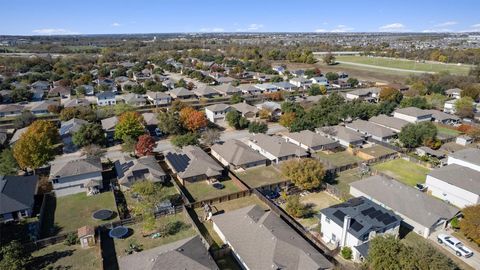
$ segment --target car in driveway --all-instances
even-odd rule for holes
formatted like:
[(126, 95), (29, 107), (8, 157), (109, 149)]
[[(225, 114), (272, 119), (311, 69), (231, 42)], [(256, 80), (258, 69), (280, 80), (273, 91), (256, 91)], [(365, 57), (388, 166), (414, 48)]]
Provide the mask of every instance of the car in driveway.
[(443, 244), (453, 250), (457, 256), (461, 257), (462, 256), (466, 258), (473, 256), (473, 252), (471, 250), (464, 246), (462, 242), (456, 238), (452, 236), (444, 234), (441, 234), (437, 236), (437, 241), (441, 244)]

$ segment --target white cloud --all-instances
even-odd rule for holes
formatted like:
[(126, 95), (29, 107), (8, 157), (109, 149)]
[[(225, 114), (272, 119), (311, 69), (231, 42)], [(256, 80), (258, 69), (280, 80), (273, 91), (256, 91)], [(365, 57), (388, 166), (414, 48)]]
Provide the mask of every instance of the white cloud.
[(80, 33), (66, 29), (56, 28), (45, 28), (41, 29), (37, 29), (32, 31), (34, 33), (40, 35), (73, 35), (80, 34)]
[(381, 30), (384, 31), (400, 31), (405, 30), (405, 26), (401, 23), (393, 23), (385, 25), (384, 25), (378, 28)]
[(264, 27), (264, 25), (263, 24), (259, 24), (253, 23), (249, 25), (247, 29), (247, 30), (252, 31), (258, 30)]
[(117, 22), (114, 22), (114, 24), (113, 22), (111, 26), (116, 27), (122, 26), (121, 25), (121, 24)]
[(224, 28), (216, 27), (212, 27), (214, 28), (202, 28), (201, 27), (200, 32), (223, 32), (225, 31)]
[(434, 27), (443, 27), (452, 26), (458, 24), (458, 22), (454, 21), (448, 21), (434, 25)]
[(424, 33), (434, 33), (449, 32), (453, 32), (453, 30), (445, 28), (435, 28), (433, 29), (426, 29), (421, 31)]
[(354, 30), (354, 28), (353, 27), (349, 27), (345, 25), (336, 25), (338, 26), (330, 31), (330, 32), (339, 33), (346, 32)]
[(320, 33), (327, 32), (327, 30), (325, 29), (315, 29), (314, 32)]
[(470, 26), (470, 29), (468, 29), (460, 31), (461, 32), (480, 32), (480, 23), (476, 24), (474, 24)]
[(472, 28), (475, 29), (480, 29), (480, 23), (478, 24), (471, 25)]

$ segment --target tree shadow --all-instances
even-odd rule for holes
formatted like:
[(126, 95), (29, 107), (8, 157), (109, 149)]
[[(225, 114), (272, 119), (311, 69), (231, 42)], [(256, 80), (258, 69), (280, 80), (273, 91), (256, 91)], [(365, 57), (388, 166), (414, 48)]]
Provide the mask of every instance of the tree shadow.
[[(46, 254), (42, 256), (36, 257), (30, 262), (29, 269), (43, 269), (52, 264), (65, 257), (72, 256), (75, 250), (76, 249), (71, 249), (67, 250), (61, 251), (56, 251)], [(67, 269), (71, 268), (71, 266), (62, 266), (62, 269)]]

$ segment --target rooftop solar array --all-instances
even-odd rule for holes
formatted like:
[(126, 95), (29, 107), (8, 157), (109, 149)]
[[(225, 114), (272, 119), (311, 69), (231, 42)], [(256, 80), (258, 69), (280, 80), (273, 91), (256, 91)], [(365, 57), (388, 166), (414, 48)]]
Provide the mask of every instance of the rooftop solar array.
[(173, 167), (176, 172), (182, 172), (187, 168), (190, 161), (190, 158), (185, 154), (181, 154), (169, 152), (169, 153), (166, 154), (166, 158)]

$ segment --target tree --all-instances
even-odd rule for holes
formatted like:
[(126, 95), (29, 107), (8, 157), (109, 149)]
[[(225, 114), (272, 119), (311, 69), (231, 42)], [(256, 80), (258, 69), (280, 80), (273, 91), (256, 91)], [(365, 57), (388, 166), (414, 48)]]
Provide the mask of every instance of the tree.
[(325, 77), (326, 77), (328, 81), (333, 81), (338, 80), (339, 76), (337, 73), (333, 72), (330, 72), (326, 73)]
[(198, 145), (199, 143), (198, 138), (198, 134), (196, 133), (185, 133), (187, 134), (179, 135), (175, 136), (171, 141), (171, 143), (175, 146), (179, 148), (181, 148), (188, 145)]
[(264, 94), (267, 99), (273, 101), (280, 101), (284, 100), (283, 93), (281, 91), (277, 91), (277, 92), (268, 93)]
[(286, 202), (285, 209), (288, 214), (296, 218), (301, 218), (306, 216), (310, 212), (307, 206), (304, 204), (300, 202), (300, 196), (298, 195), (291, 195), (287, 197)]
[(331, 65), (335, 64), (335, 57), (332, 53), (328, 52), (330, 53), (325, 54), (322, 59), (324, 63), (328, 64), (326, 65)]
[(436, 140), (437, 128), (433, 123), (429, 122), (422, 122), (415, 124), (409, 124), (403, 127), (399, 135), (399, 139), (405, 147), (409, 148), (413, 148), (417, 147), (421, 145), (425, 145), (429, 140), (432, 141)]
[(475, 77), (478, 81), (480, 78), (480, 64), (475, 65), (477, 66), (471, 68), (469, 72), (469, 75)]
[(33, 96), (33, 92), (30, 91), (24, 88), (16, 88), (11, 92), (10, 96), (13, 102), (18, 103), (16, 102), (29, 101), (31, 100)]
[(120, 139), (122, 140), (126, 137), (130, 137), (136, 140), (139, 136), (145, 133), (144, 122), (143, 116), (137, 112), (125, 112), (119, 117), (118, 122), (115, 128), (115, 139)]
[(123, 142), (121, 146), (122, 151), (128, 153), (133, 153), (135, 150), (135, 148), (137, 141), (133, 138), (129, 136), (127, 136), (123, 138)]
[(86, 90), (84, 86), (79, 86), (75, 88), (75, 92), (77, 96), (82, 96), (86, 94)]
[(0, 248), (0, 269), (18, 270), (22, 270), (27, 269), (27, 264), (29, 260), (29, 254), (21, 243), (14, 239), (13, 241), (6, 245)]
[(114, 107), (114, 112), (117, 116), (129, 111), (135, 111), (135, 108), (133, 106), (126, 103), (116, 103)]
[(461, 96), (464, 97), (470, 97), (474, 100), (478, 100), (478, 99), (480, 95), (480, 86), (471, 84), (465, 87), (461, 93)]
[(358, 79), (352, 77), (348, 79), (347, 78), (347, 83), (349, 83), (352, 87), (356, 87), (359, 83)]
[(236, 129), (243, 129), (247, 127), (248, 125), (248, 121), (246, 118), (242, 117), (240, 113), (238, 111), (234, 110), (233, 110), (227, 113), (225, 118), (229, 126), (233, 127)]
[(400, 243), (394, 236), (378, 236), (370, 240), (369, 251), (367, 259), (367, 264), (369, 267), (369, 269), (386, 269), (397, 270), (403, 269), (400, 260), (399, 254), (404, 253), (405, 246)]
[(480, 246), (480, 204), (476, 205), (468, 206), (462, 210), (463, 214), (463, 218), (460, 221), (460, 229), (463, 234), (467, 237), (472, 240)]
[(262, 108), (259, 112), (259, 117), (260, 119), (269, 120), (271, 119), (271, 111), (266, 108)]
[(243, 102), (243, 100), (244, 100), (242, 96), (238, 94), (234, 94), (230, 99), (230, 103), (233, 104), (235, 104)]
[(18, 129), (23, 128), (31, 124), (31, 123), (35, 121), (36, 117), (34, 114), (29, 111), (24, 111), (18, 116), (14, 118), (13, 124), (14, 128)]
[(184, 108), (188, 106), (183, 102), (180, 100), (174, 100), (171, 104), (170, 110), (173, 112), (178, 112), (182, 110)]
[(294, 122), (296, 117), (296, 113), (294, 112), (284, 112), (286, 113), (282, 114), (279, 120), (280, 125), (284, 126), (285, 127), (290, 128), (291, 126)]
[(474, 113), (474, 105), (473, 107), (474, 102), (472, 98), (467, 96), (466, 96), (457, 100), (454, 105), (456, 110), (456, 114), (460, 117), (464, 118), (466, 117), (470, 118), (473, 117)]
[(209, 146), (210, 146), (216, 143), (220, 138), (220, 132), (216, 129), (207, 129), (206, 131), (202, 133), (202, 139), (203, 143)]
[(59, 117), (61, 121), (67, 121), (74, 118), (77, 118), (92, 122), (96, 120), (96, 114), (92, 109), (92, 108), (85, 106), (80, 106), (78, 107), (72, 107), (64, 108), (60, 113)]
[(62, 108), (62, 106), (61, 105), (53, 104), (49, 104), (47, 108), (48, 112), (55, 114), (59, 114), (61, 112)]
[(251, 121), (248, 127), (249, 133), (266, 133), (268, 130), (268, 126), (266, 123), (254, 121), (252, 123)]
[(322, 92), (320, 86), (321, 85), (316, 84), (312, 84), (310, 88), (308, 90), (308, 95), (311, 96), (316, 96), (322, 94)]
[(281, 169), (282, 173), (287, 177), (298, 187), (302, 189), (309, 190), (314, 189), (320, 187), (322, 180), (324, 179), (325, 173), (323, 164), (319, 161), (314, 159), (308, 158), (300, 159), (290, 160), (283, 163)]
[(94, 144), (97, 145), (105, 145), (105, 137), (104, 132), (101, 125), (94, 123), (88, 123), (81, 126), (78, 131), (74, 133), (72, 137), (72, 141), (76, 146), (81, 147)]
[(342, 257), (347, 260), (353, 259), (352, 258), (352, 249), (350, 247), (346, 246), (342, 248), (341, 253)]
[(165, 134), (180, 134), (182, 130), (182, 129), (179, 118), (177, 114), (171, 111), (166, 112), (160, 111), (157, 117), (158, 121), (158, 128)]
[(400, 103), (403, 97), (403, 94), (398, 90), (390, 87), (386, 87), (382, 89), (379, 95), (380, 100), (383, 101), (388, 101), (398, 103), (396, 104)]
[(19, 167), (24, 170), (29, 168), (34, 169), (38, 168), (44, 165), (49, 161), (53, 160), (55, 154), (55, 145), (60, 141), (58, 130), (54, 123), (46, 120), (38, 120), (33, 122), (26, 131), (15, 144), (13, 150), (13, 154), (18, 163)]
[(153, 137), (147, 134), (144, 134), (139, 137), (137, 142), (135, 148), (136, 153), (140, 156), (144, 156), (151, 155), (155, 146), (155, 141)]
[(18, 164), (13, 155), (13, 151), (8, 148), (3, 150), (0, 154), (0, 175), (16, 175), (18, 170)]
[(400, 107), (404, 108), (409, 107), (414, 107), (422, 109), (427, 109), (430, 107), (425, 97), (416, 96), (414, 97), (407, 97), (401, 100)]
[(181, 123), (182, 123), (183, 127), (192, 132), (194, 132), (198, 130), (207, 126), (208, 122), (204, 112), (198, 111), (191, 107), (186, 107), (181, 110), (179, 114), (179, 118)]

